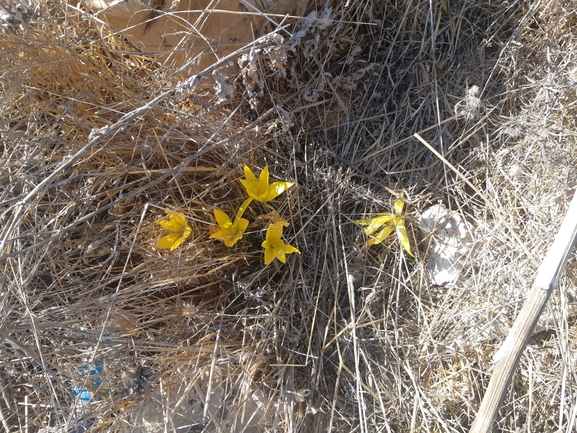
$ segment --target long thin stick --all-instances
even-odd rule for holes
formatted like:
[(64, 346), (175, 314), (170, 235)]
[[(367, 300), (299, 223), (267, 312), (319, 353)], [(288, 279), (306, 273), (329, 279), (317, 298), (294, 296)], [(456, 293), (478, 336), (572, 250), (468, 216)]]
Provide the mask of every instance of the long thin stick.
[(470, 429), (470, 433), (484, 433), (489, 432), (513, 377), (519, 360), (526, 345), (551, 294), (556, 286), (577, 240), (577, 192), (576, 190), (568, 211), (551, 247), (539, 268), (537, 276), (524, 304), (511, 330), (503, 344), (494, 356), (495, 367), (483, 400), (475, 420)]

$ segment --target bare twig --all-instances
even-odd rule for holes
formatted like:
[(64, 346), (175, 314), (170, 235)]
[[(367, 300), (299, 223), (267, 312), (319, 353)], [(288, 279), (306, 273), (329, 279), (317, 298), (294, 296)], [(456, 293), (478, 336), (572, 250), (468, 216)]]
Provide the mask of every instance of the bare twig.
[(489, 385), (476, 418), (470, 430), (471, 433), (482, 433), (489, 432), (515, 372), (519, 360), (528, 341), (551, 294), (558, 282), (577, 239), (577, 191), (576, 191), (567, 214), (551, 247), (540, 267), (536, 279), (518, 316), (508, 336), (499, 350), (494, 356), (496, 363)]

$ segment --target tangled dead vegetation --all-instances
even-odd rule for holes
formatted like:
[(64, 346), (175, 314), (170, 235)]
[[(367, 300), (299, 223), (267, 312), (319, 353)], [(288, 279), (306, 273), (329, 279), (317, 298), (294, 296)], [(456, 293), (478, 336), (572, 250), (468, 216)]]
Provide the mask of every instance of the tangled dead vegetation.
[[(0, 23), (0, 388), (0, 421), (5, 431), (80, 432), (221, 431), (225, 432), (418, 431), (464, 432), (471, 425), (490, 375), (491, 357), (507, 333), (539, 263), (565, 213), (577, 176), (575, 7), (570, 1), (456, 2), (308, 2), (296, 16), (271, 18), (269, 32), (184, 80), (152, 53), (143, 53), (79, 4), (53, 0), (35, 3), (1, 2)], [(577, 407), (574, 398), (576, 264), (573, 259), (523, 359), (498, 421), (499, 431), (573, 431)], [(249, 208), (250, 233), (231, 248), (210, 238), (214, 207), (231, 212), (243, 202), (242, 173), (245, 164), (260, 170), (267, 164), (273, 177), (296, 183), (274, 203), (290, 224), (283, 235), (302, 253), (264, 267), (261, 244), (268, 221)], [(431, 240), (419, 231), (418, 216), (437, 203), (466, 220), (467, 247), (457, 280), (436, 286), (427, 273), (426, 259)], [(354, 221), (387, 212), (404, 190), (407, 227), (416, 259), (409, 257), (395, 241), (367, 248), (364, 232)], [(184, 214), (193, 231), (176, 251), (157, 250), (165, 209)], [(439, 159), (415, 137), (415, 133), (440, 153)]]

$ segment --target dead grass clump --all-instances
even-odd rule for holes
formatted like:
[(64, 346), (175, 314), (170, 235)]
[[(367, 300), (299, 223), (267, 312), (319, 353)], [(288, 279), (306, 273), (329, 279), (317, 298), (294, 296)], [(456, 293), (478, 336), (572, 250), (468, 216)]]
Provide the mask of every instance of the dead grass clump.
[[(354, 2), (299, 5), (301, 18), (288, 18), (266, 35), (182, 83), (151, 54), (141, 54), (123, 38), (100, 27), (83, 8), (53, 1), (37, 4), (30, 19), (6, 26), (0, 36), (1, 66), (0, 169), (0, 379), (2, 386), (0, 420), (7, 431), (302, 431), (466, 431), (473, 420), (489, 376), (492, 354), (506, 335), (539, 262), (565, 212), (575, 174), (574, 75), (572, 33), (575, 15), (567, 2), (507, 3)], [(575, 405), (571, 398), (575, 267), (573, 263), (528, 350), (498, 424), (502, 431), (571, 429)], [(302, 253), (264, 267), (261, 247), (272, 209), (254, 202), (244, 215), (252, 224), (233, 249), (209, 237), (215, 207), (232, 215), (247, 196), (239, 181), (244, 163), (258, 172), (268, 164), (273, 178), (297, 183), (271, 204), (289, 223), (284, 238)], [(416, 222), (429, 206), (441, 203), (464, 220), (474, 247), (467, 250), (460, 278), (441, 286), (432, 284), (426, 273), (427, 245)], [(405, 216), (416, 259), (408, 257), (395, 239), (368, 249), (364, 232), (352, 221), (388, 212), (402, 189), (406, 192)], [(184, 214), (193, 234), (173, 253), (155, 247), (165, 232), (155, 223), (165, 217), (165, 209)], [(216, 85), (198, 85), (210, 74)], [(422, 141), (439, 151), (436, 157)]]

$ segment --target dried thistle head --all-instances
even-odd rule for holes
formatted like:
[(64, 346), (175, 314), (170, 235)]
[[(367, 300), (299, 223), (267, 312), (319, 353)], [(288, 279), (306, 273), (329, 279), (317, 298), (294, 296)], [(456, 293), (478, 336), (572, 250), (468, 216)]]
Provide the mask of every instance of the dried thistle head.
[(472, 120), (480, 116), (483, 105), (479, 97), (480, 90), (477, 85), (474, 85), (468, 89), (465, 97), (455, 105), (455, 115), (458, 117), (464, 117), (468, 121)]

